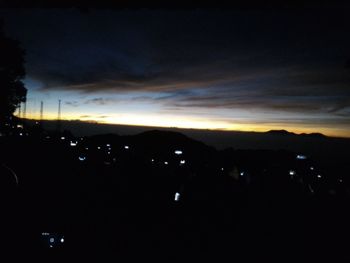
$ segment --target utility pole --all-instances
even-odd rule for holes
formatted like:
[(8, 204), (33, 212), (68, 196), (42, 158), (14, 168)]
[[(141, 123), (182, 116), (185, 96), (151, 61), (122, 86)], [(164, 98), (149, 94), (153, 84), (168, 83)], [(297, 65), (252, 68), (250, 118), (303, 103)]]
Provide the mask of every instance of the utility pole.
[(57, 124), (57, 131), (60, 132), (61, 130), (61, 101), (59, 98), (58, 103), (58, 109)]

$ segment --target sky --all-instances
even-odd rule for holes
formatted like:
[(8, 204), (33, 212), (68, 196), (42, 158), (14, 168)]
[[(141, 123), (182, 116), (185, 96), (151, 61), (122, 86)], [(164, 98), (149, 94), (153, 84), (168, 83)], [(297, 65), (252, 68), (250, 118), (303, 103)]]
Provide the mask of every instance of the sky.
[(136, 125), (249, 131), (265, 131), (273, 129), (284, 129), (298, 133), (320, 132), (332, 136), (350, 137), (350, 36), (349, 32), (350, 21), (349, 8), (315, 8), (255, 9), (190, 9), (173, 11), (162, 9), (90, 9), (83, 12), (77, 9), (0, 9), (0, 16), (4, 21), (4, 30), (8, 36), (18, 39), (26, 52), (26, 77), (24, 82), (28, 90), (26, 118), (40, 118), (40, 101), (44, 102), (44, 119), (57, 119), (58, 99), (62, 101), (62, 119)]

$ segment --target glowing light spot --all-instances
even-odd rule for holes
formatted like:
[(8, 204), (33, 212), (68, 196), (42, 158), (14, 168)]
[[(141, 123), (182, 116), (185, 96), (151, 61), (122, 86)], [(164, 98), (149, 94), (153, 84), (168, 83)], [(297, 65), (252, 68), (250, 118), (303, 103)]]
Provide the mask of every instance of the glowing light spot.
[(54, 243), (55, 240), (52, 236), (49, 240), (50, 243)]
[(74, 147), (77, 146), (77, 142), (75, 141), (70, 141), (70, 146)]
[(224, 168), (221, 168), (221, 171), (224, 171)]
[(175, 198), (174, 199), (176, 202), (180, 200), (180, 193), (176, 192), (175, 194)]
[(181, 155), (183, 152), (180, 150), (175, 150), (175, 154), (177, 155)]
[(20, 133), (18, 134), (21, 136), (24, 134)]
[(180, 163), (181, 164), (185, 164), (185, 160), (181, 160)]
[(64, 238), (61, 238), (60, 242), (61, 240), (61, 243), (64, 243)]
[(308, 158), (304, 155), (297, 155), (297, 157), (296, 158), (300, 160), (303, 160)]
[(168, 165), (168, 162), (166, 161), (163, 163), (166, 165)]
[(314, 167), (310, 167), (310, 170), (314, 170)]
[(107, 147), (110, 147), (110, 144), (106, 144)]
[(292, 176), (296, 174), (297, 173), (293, 170), (290, 170), (289, 172), (290, 173), (288, 174)]
[(317, 178), (322, 178), (322, 176), (321, 175), (317, 175)]
[(112, 152), (108, 152), (106, 153), (110, 155), (111, 153)]
[(244, 172), (242, 172), (241, 171), (240, 176), (244, 176)]
[(154, 159), (151, 159), (151, 162), (154, 162)]
[(62, 135), (61, 140), (65, 140), (65, 137), (63, 136)]
[(86, 157), (84, 156), (79, 156), (79, 160), (81, 161), (85, 161)]
[(85, 150), (88, 150), (90, 148), (86, 147), (85, 146)]
[(124, 147), (125, 149), (129, 149), (129, 146), (125, 145)]
[(341, 183), (344, 181), (341, 179), (337, 180)]
[(99, 150), (102, 148), (99, 146), (96, 148)]

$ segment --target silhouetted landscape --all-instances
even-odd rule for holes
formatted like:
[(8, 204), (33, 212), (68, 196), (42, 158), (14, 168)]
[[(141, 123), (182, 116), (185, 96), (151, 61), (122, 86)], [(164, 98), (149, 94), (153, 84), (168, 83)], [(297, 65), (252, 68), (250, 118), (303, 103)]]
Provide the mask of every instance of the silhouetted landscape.
[[(18, 119), (0, 138), (2, 163), (2, 175), (8, 174), (8, 181), (2, 183), (2, 191), (6, 190), (10, 212), (7, 245), (15, 245), (16, 251), (20, 248), (32, 255), (50, 253), (63, 258), (68, 254), (80, 259), (98, 260), (112, 258), (128, 261), (149, 259), (163, 261), (179, 260), (184, 257), (195, 260), (216, 259), (222, 260), (232, 256), (232, 247), (235, 247), (235, 258), (248, 260), (277, 259), (286, 255), (291, 259), (332, 260), (349, 257), (347, 244), (342, 241), (349, 233), (347, 206), (349, 199), (349, 184), (346, 171), (339, 169), (332, 173), (321, 169), (314, 161), (312, 156), (307, 156), (303, 153), (285, 150), (241, 149), (229, 148), (220, 150), (177, 132), (161, 130), (151, 130), (132, 135), (111, 134), (86, 136), (73, 136), (69, 131), (61, 132), (42, 130), (40, 123), (25, 128)], [(45, 235), (57, 235), (55, 243), (50, 244)], [(21, 243), (16, 241), (21, 234)]]

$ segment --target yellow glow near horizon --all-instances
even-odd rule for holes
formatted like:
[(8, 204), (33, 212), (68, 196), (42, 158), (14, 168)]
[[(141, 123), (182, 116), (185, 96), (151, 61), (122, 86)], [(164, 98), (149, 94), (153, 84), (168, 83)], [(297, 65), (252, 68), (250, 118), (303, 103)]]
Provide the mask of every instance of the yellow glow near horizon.
[[(95, 122), (103, 124), (113, 124), (137, 126), (164, 127), (192, 129), (218, 130), (229, 131), (265, 132), (271, 130), (277, 130), (284, 129), (298, 134), (303, 133), (321, 133), (328, 136), (339, 137), (350, 137), (349, 131), (345, 129), (305, 125), (301, 124), (297, 126), (291, 123), (263, 123), (265, 124), (257, 123), (234, 123), (227, 121), (214, 120), (202, 118), (196, 118), (184, 116), (169, 116), (146, 114), (118, 114), (102, 119), (97, 116), (88, 118), (81, 119), (79, 114), (65, 114), (62, 118), (62, 120), (77, 120), (89, 122)], [(45, 113), (45, 120), (57, 120), (57, 114), (51, 113)], [(31, 115), (27, 116), (27, 119), (41, 119), (37, 114), (32, 116)]]

